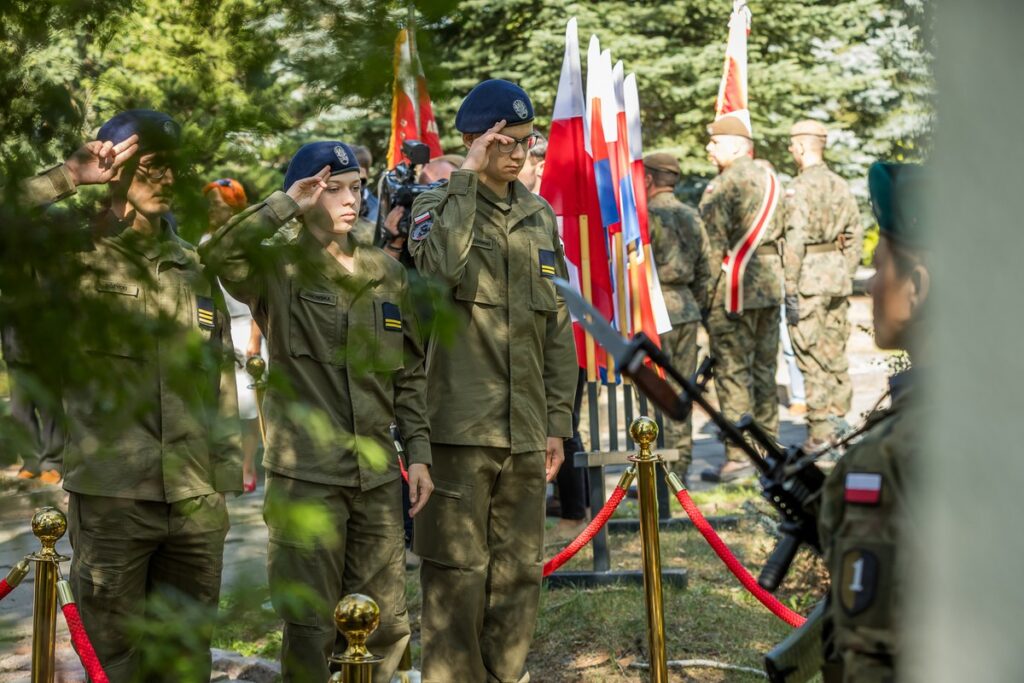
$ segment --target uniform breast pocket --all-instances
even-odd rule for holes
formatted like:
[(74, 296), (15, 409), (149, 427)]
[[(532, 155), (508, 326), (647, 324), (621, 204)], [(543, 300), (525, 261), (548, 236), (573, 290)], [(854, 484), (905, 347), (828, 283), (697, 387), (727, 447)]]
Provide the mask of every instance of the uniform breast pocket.
[(370, 292), (356, 299), (349, 310), (347, 324), (347, 344), (346, 355), (350, 366), (359, 370), (386, 373), (401, 369), (404, 365), (404, 343), (403, 326), (405, 313), (399, 304), (399, 297), (389, 292)]
[(557, 311), (556, 298), (556, 292), (553, 281), (554, 277), (561, 277), (557, 254), (548, 240), (531, 240), (531, 268), (533, 272), (531, 278), (531, 288), (530, 309), (538, 312), (545, 313)]
[(102, 325), (90, 326), (83, 341), (86, 349), (95, 353), (136, 359), (146, 357), (146, 344), (151, 335), (147, 325), (145, 291), (136, 281), (116, 279), (96, 280), (92, 288), (92, 299), (97, 308), (95, 319), (105, 321)]
[(504, 261), (499, 247), (491, 237), (477, 237), (473, 239), (467, 264), (461, 280), (457, 286), (454, 295), (457, 300), (487, 305), (502, 305), (502, 289)]
[(293, 284), (289, 307), (289, 342), (291, 355), (296, 357), (307, 356), (323, 364), (345, 365), (344, 355), (341, 351), (344, 341), (341, 337), (341, 312), (339, 308), (338, 296), (335, 292), (300, 287)]

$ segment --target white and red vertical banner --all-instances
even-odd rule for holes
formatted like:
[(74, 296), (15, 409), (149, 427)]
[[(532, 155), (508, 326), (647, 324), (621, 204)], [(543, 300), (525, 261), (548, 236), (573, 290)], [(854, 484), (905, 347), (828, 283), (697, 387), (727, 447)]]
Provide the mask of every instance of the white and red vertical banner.
[[(589, 129), (587, 122), (576, 22), (573, 18), (567, 24), (565, 52), (548, 140), (544, 181), (541, 185), (540, 195), (549, 202), (555, 212), (564, 246), (570, 282), (608, 321), (614, 318), (613, 291), (609, 273), (605, 236), (595, 182), (593, 161), (587, 153)], [(589, 381), (595, 381), (598, 369), (605, 366), (604, 354), (597, 354), (594, 342), (578, 323), (573, 323), (579, 367), (587, 369)]]
[(753, 138), (748, 100), (747, 41), (751, 24), (751, 13), (745, 0), (734, 0), (732, 13), (730, 17), (728, 36), (723, 74), (716, 102), (715, 114), (716, 120), (729, 116), (739, 119)]
[(398, 34), (395, 45), (393, 96), (391, 118), (391, 135), (388, 150), (388, 168), (393, 168), (403, 160), (401, 148), (404, 141), (412, 139), (425, 143), (430, 147), (432, 158), (443, 154), (425, 77), (415, 44), (415, 33), (410, 29), (401, 29)]

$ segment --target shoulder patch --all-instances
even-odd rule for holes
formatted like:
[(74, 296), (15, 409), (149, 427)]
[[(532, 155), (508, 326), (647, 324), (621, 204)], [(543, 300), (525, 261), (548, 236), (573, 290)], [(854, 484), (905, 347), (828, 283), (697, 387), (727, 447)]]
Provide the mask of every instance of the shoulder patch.
[(855, 548), (846, 552), (842, 557), (838, 591), (841, 604), (847, 615), (854, 616), (868, 609), (875, 601), (880, 568), (878, 556), (866, 549), (860, 548)]
[(882, 488), (882, 477), (881, 473), (863, 472), (848, 472), (845, 479), (844, 501), (852, 504), (876, 506), (880, 503)]
[(413, 226), (410, 232), (410, 238), (415, 241), (421, 241), (427, 237), (433, 225), (433, 217), (430, 212), (426, 212), (413, 218)]

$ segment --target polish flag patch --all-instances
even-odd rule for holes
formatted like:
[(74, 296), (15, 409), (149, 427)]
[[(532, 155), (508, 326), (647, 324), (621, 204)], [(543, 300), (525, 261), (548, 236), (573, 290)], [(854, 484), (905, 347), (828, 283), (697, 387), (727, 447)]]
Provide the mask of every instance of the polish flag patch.
[(844, 500), (848, 503), (867, 505), (878, 505), (880, 502), (882, 486), (882, 475), (878, 473), (852, 472), (846, 474)]

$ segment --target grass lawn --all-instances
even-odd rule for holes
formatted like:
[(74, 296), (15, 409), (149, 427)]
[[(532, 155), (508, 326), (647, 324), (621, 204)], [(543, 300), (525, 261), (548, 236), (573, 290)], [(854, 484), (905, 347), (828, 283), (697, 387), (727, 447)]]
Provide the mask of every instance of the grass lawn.
[[(791, 629), (745, 592), (695, 530), (661, 533), (663, 566), (688, 569), (689, 585), (685, 591), (666, 586), (664, 595), (669, 660), (704, 659), (760, 669), (763, 652), (784, 638)], [(594, 589), (545, 589), (542, 594), (539, 622), (528, 665), (534, 683), (625, 681), (647, 681), (647, 673), (629, 665), (648, 662), (643, 588), (623, 586)], [(719, 532), (725, 541), (755, 576), (772, 548), (771, 519), (755, 488), (730, 486), (692, 494), (705, 515), (735, 515), (741, 519), (737, 528)], [(262, 592), (243, 599), (224, 598), (229, 617), (215, 639), (214, 646), (275, 659), (280, 651), (280, 625)], [(802, 550), (779, 594), (781, 601), (805, 614), (825, 591), (825, 571), (820, 561)], [(613, 569), (639, 569), (641, 548), (637, 534), (611, 535)], [(757, 681), (762, 677), (737, 671), (690, 668), (670, 671), (671, 681)], [(421, 603), (417, 575), (408, 573), (408, 599), (413, 628), (413, 660), (419, 657), (418, 623)], [(587, 547), (566, 568), (588, 569), (592, 558)], [(551, 544), (545, 555), (553, 555), (561, 544)], [(631, 505), (622, 514), (636, 514)]]

